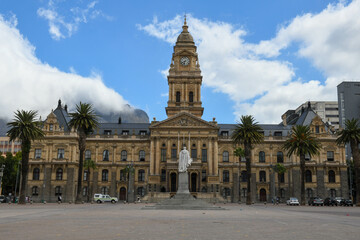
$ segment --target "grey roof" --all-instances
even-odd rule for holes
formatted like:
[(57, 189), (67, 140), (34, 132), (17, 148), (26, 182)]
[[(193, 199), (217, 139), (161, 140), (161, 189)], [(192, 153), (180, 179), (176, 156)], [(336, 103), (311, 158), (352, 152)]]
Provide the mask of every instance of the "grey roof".
[(148, 135), (149, 133), (149, 129), (150, 123), (120, 123), (122, 124), (114, 123), (100, 123), (99, 130), (99, 134), (104, 134), (105, 129), (106, 130), (110, 130), (111, 132), (111, 134), (115, 134), (115, 130), (117, 134), (121, 134), (123, 132), (122, 131), (126, 130), (131, 131), (128, 133), (133, 134), (135, 130), (135, 134), (138, 135), (140, 134), (140, 131), (146, 131)]
[(69, 126), (68, 123), (70, 121), (70, 117), (66, 110), (61, 107), (61, 105), (60, 105), (54, 110), (54, 114), (56, 115), (58, 123), (59, 123), (60, 127), (64, 129), (66, 132), (71, 130)]
[[(292, 126), (285, 126), (278, 124), (259, 124), (259, 125), (264, 131), (264, 136), (269, 136), (271, 132), (271, 135), (274, 135), (274, 132), (281, 132), (282, 136), (286, 136), (288, 135), (288, 131), (290, 131)], [(224, 131), (228, 131), (229, 132), (229, 136), (231, 136), (237, 124), (218, 124), (219, 128), (220, 126), (219, 134)]]
[(3, 119), (0, 119), (0, 136), (6, 136), (6, 134), (9, 129), (6, 124), (7, 124), (7, 121)]

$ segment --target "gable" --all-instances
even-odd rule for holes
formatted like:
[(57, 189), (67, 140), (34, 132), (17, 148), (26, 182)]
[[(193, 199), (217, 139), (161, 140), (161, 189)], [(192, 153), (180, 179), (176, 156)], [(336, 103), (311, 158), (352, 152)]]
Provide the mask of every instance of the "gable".
[(216, 122), (208, 122), (201, 119), (189, 113), (185, 112), (180, 112), (180, 113), (174, 116), (164, 120), (160, 122), (156, 122), (151, 124), (150, 128), (183, 128), (187, 127), (192, 128), (209, 128), (218, 130), (219, 128)]

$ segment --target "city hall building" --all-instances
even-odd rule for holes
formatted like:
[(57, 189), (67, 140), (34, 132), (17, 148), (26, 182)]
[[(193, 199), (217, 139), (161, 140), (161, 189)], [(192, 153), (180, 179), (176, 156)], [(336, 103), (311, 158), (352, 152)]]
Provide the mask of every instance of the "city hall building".
[[(168, 76), (169, 96), (166, 109), (167, 119), (159, 121), (155, 119), (149, 123), (122, 123), (120, 119), (113, 123), (102, 123), (86, 140), (85, 159), (92, 159), (96, 164), (96, 169), (84, 170), (83, 175), (82, 193), (85, 201), (89, 190), (92, 197), (96, 193), (108, 194), (131, 202), (139, 198), (143, 201), (155, 202), (175, 195), (178, 185), (178, 156), (183, 146), (187, 147), (193, 160), (192, 164), (189, 168), (189, 188), (192, 195), (210, 202), (245, 202), (247, 191), (245, 161), (234, 155), (235, 145), (231, 138), (236, 125), (216, 123), (215, 117), (212, 121), (202, 120), (203, 110), (201, 96), (202, 77), (198, 59), (197, 48), (185, 22), (183, 29), (177, 40), (172, 57)], [(319, 196), (324, 198), (330, 196), (349, 197), (348, 190), (347, 168), (344, 148), (336, 145), (336, 137), (330, 128), (309, 106), (302, 109), (300, 113), (290, 110), (285, 113), (280, 124), (260, 124), (264, 135), (264, 142), (253, 147), (252, 152), (252, 171), (251, 194), (254, 202), (271, 202), (273, 196), (280, 195), (281, 202), (292, 196), (300, 198), (300, 160), (298, 156), (288, 157), (282, 146), (290, 134), (293, 125), (309, 125), (314, 135), (320, 140), (322, 147), (318, 155), (306, 158), (306, 197)], [(74, 201), (76, 196), (79, 155), (77, 132), (68, 125), (70, 119), (66, 107), (59, 101), (57, 108), (49, 114), (44, 122), (43, 129), (46, 135), (44, 139), (33, 142), (30, 157), (27, 193), (35, 202), (46, 201), (56, 201), (59, 194), (64, 201)], [(272, 167), (277, 163), (282, 163), (288, 171), (278, 177)], [(124, 173), (123, 168), (133, 169), (129, 178)]]

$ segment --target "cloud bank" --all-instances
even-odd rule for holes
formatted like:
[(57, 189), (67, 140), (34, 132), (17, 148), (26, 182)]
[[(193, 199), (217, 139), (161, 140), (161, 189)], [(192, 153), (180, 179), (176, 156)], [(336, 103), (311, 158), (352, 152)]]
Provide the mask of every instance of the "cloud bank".
[(22, 36), (16, 27), (17, 21), (14, 15), (8, 21), (0, 14), (0, 87), (1, 91), (0, 112), (0, 118), (8, 119), (12, 117), (15, 110), (19, 109), (34, 110), (38, 110), (43, 117), (47, 116), (52, 108), (56, 108), (58, 99), (61, 98), (62, 102), (67, 104), (70, 110), (74, 108), (80, 101), (92, 103), (95, 108), (102, 113), (116, 112), (129, 109), (128, 107), (124, 107), (128, 102), (120, 95), (112, 89), (105, 86), (100, 76), (95, 74), (88, 77), (81, 76), (73, 72), (67, 73), (59, 70), (38, 59), (35, 54), (35, 47), (26, 39)]
[[(234, 101), (234, 113), (236, 120), (241, 115), (249, 114), (254, 115), (257, 120), (264, 123), (270, 122), (275, 123), (280, 122), (280, 117), (286, 110), (295, 108), (304, 102), (310, 100), (337, 100), (336, 87), (343, 80), (360, 79), (360, 68), (358, 67), (360, 60), (360, 0), (355, 0), (348, 4), (343, 1), (333, 4), (329, 4), (326, 9), (316, 14), (307, 13), (290, 20), (287, 24), (280, 27), (273, 39), (261, 41), (255, 44), (244, 41), (247, 31), (224, 22), (214, 22), (189, 16), (188, 20), (189, 30), (193, 36), (198, 48), (204, 86), (226, 94)], [(138, 29), (142, 30), (150, 35), (175, 45), (177, 36), (180, 32), (179, 26), (183, 24), (183, 18), (179, 15), (172, 19), (161, 22), (155, 17), (152, 23), (144, 26), (138, 25)], [(295, 45), (295, 54), (300, 58), (305, 58), (324, 75), (325, 80), (302, 79), (294, 73), (296, 68), (290, 61), (279, 60), (283, 50)]]

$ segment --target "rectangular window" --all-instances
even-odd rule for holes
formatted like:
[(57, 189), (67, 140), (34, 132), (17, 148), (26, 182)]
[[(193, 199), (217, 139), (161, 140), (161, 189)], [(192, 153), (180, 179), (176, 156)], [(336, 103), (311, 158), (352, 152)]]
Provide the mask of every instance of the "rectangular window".
[(87, 196), (87, 187), (84, 187), (83, 190), (83, 196)]
[(35, 159), (40, 159), (41, 157), (41, 149), (35, 149)]
[(86, 170), (84, 171), (83, 180), (86, 181), (88, 180), (88, 171)]
[(274, 134), (274, 136), (282, 136), (282, 132), (280, 131), (275, 131)]
[(164, 162), (166, 161), (166, 149), (161, 149), (161, 161)]
[(111, 135), (112, 131), (110, 130), (104, 130), (104, 135)]
[(49, 127), (49, 131), (53, 131), (53, 124), (50, 124)]
[(311, 159), (310, 154), (308, 153), (306, 154), (305, 155), (305, 161), (310, 161)]
[(91, 151), (90, 150), (86, 150), (85, 153), (85, 160), (91, 160)]
[(123, 130), (122, 133), (122, 135), (129, 135), (129, 131), (127, 130)]
[(228, 131), (222, 131), (221, 134), (221, 136), (226, 137), (230, 134), (229, 133)]
[(175, 149), (171, 149), (171, 157), (174, 161), (174, 158), (176, 161), (177, 157), (177, 150)]
[(207, 149), (202, 149), (202, 162), (207, 162)]
[(58, 154), (57, 158), (59, 159), (63, 159), (64, 157), (64, 150), (65, 149), (61, 148), (59, 149), (58, 150)]
[(194, 160), (198, 159), (197, 158), (197, 149), (191, 149), (191, 158)]
[(281, 175), (280, 173), (280, 183), (284, 183), (285, 181), (285, 176), (283, 172)]
[(332, 151), (327, 151), (327, 161), (334, 161), (334, 152)]
[(315, 126), (315, 131), (316, 133), (320, 133), (320, 127), (319, 126)]
[(207, 178), (206, 174), (206, 170), (202, 170), (202, 182), (206, 182), (206, 176)]
[(147, 131), (140, 131), (140, 135), (143, 136), (145, 136), (147, 133)]

